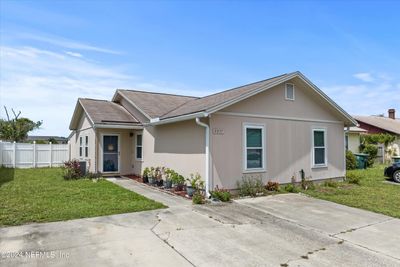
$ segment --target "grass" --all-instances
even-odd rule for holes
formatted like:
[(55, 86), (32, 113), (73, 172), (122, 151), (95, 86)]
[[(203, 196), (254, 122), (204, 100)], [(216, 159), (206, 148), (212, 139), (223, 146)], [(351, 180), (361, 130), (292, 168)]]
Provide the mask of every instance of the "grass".
[(347, 183), (348, 182), (338, 183), (337, 187), (332, 187), (324, 185), (319, 185), (313, 190), (301, 191), (304, 193), (317, 198), (326, 200), (349, 206), (363, 209), (395, 217), (400, 218), (400, 185), (396, 185), (385, 183), (386, 178), (383, 174), (384, 169), (384, 165), (378, 165), (378, 166), (365, 170), (353, 170), (348, 172), (361, 176), (361, 180), (359, 185)]
[(121, 187), (103, 179), (96, 182), (86, 179), (67, 181), (63, 179), (61, 168), (13, 169), (0, 168), (0, 225), (5, 226), (18, 225), (35, 222), (47, 222), (99, 216), (140, 211), (151, 210), (165, 207), (164, 205)]

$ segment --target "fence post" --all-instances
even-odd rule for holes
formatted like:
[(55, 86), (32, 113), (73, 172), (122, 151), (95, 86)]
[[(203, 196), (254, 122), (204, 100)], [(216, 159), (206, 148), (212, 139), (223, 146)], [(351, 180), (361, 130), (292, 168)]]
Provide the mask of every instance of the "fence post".
[(52, 142), (49, 142), (50, 146), (50, 167), (52, 167), (52, 157), (53, 159), (52, 154)]
[(14, 141), (13, 144), (13, 168), (16, 168), (16, 141)]
[(33, 168), (36, 168), (36, 141), (33, 141)]

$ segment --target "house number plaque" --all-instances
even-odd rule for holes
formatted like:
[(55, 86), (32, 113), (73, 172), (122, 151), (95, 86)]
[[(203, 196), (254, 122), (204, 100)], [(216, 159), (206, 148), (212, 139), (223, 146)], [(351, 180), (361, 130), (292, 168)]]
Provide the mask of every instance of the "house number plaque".
[(212, 134), (215, 135), (224, 135), (224, 130), (219, 128), (213, 128), (212, 130)]

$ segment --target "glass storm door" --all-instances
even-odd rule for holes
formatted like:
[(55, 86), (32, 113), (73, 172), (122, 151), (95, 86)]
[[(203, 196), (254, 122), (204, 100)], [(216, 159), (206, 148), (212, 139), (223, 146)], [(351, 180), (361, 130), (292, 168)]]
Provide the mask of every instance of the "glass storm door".
[(119, 136), (115, 135), (104, 135), (103, 138), (103, 172), (118, 172), (119, 170)]

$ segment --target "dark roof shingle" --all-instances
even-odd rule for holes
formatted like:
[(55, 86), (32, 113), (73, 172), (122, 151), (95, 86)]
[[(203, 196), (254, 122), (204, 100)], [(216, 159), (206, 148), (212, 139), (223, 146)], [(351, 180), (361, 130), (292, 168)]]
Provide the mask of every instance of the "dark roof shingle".
[(400, 135), (400, 120), (393, 119), (385, 117), (377, 116), (353, 116), (356, 120), (365, 123), (382, 129)]
[(125, 108), (118, 104), (110, 101), (102, 100), (89, 99), (85, 98), (80, 98), (79, 101), (88, 115), (95, 124), (116, 123), (138, 123), (140, 122), (125, 109)]
[(163, 115), (160, 119), (164, 119), (203, 111), (219, 105), (233, 100), (240, 97), (257, 90), (265, 86), (267, 86), (284, 77), (291, 74), (284, 74), (279, 76), (253, 83), (238, 87), (218, 93), (200, 98), (189, 101), (177, 108)]
[(172, 110), (173, 110), (186, 103), (193, 100), (198, 99), (197, 97), (176, 95), (160, 93), (146, 92), (142, 91), (128, 90), (118, 89), (118, 91), (132, 102), (145, 113), (152, 118), (160, 117), (165, 114)]

